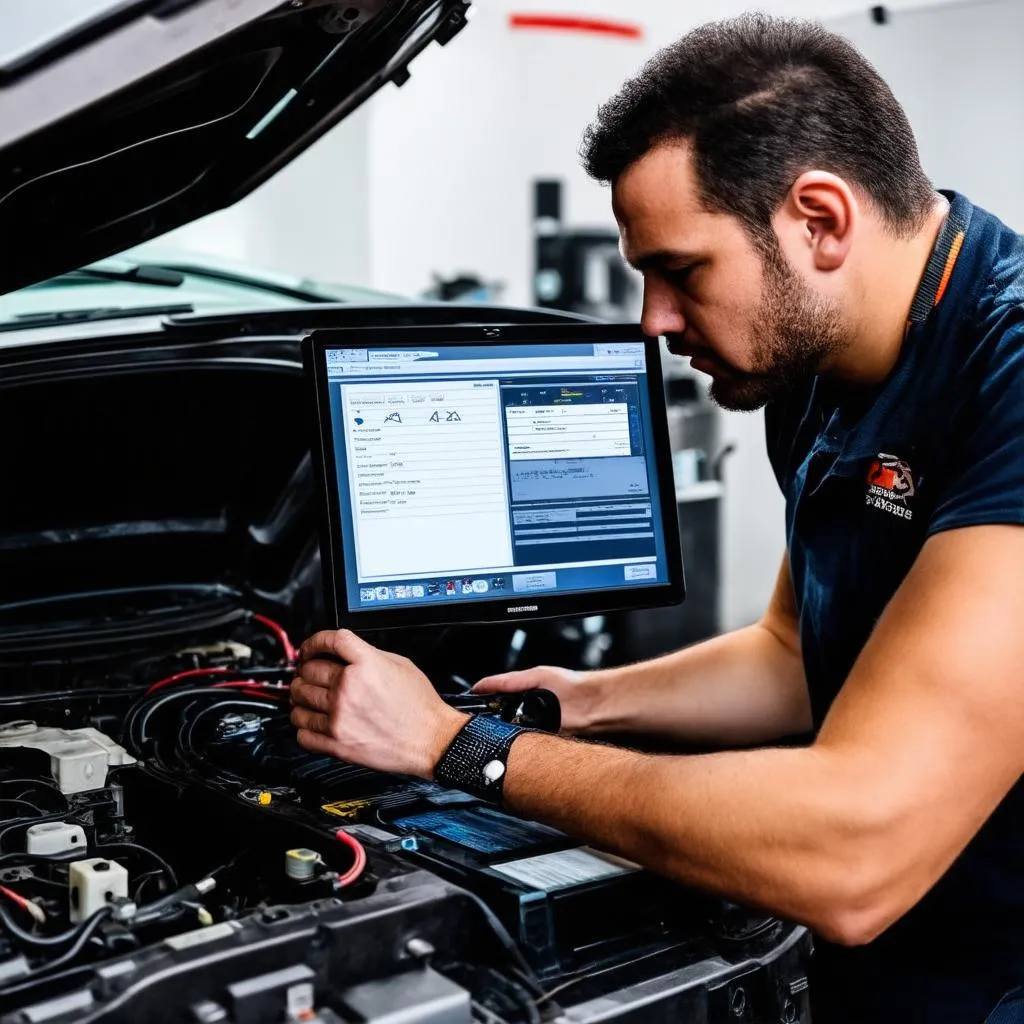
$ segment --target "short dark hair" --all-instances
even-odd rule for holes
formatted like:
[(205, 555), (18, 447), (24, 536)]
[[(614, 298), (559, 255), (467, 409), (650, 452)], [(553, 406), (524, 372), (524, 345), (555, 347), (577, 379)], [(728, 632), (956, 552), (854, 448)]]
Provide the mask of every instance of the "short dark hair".
[(881, 76), (850, 42), (811, 21), (778, 18), (756, 13), (702, 25), (658, 53), (602, 107), (584, 136), (581, 154), (587, 173), (610, 184), (657, 143), (686, 139), (693, 147), (704, 206), (737, 216), (756, 239), (774, 242), (771, 219), (798, 175), (813, 167), (841, 175), (868, 195), (894, 235), (906, 235), (919, 227), (935, 193), (921, 166), (915, 137), (904, 111)]

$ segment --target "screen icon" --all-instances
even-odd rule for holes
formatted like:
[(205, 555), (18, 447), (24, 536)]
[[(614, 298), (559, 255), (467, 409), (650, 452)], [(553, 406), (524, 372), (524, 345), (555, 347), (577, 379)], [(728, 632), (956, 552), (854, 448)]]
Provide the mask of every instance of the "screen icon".
[(395, 599), (406, 599), (410, 596), (408, 586), (404, 585), (397, 585), (393, 588)]
[(374, 588), (361, 588), (360, 593), (360, 598), (362, 602), (367, 602), (374, 601), (376, 596), (376, 592)]
[(472, 581), (464, 580), (462, 584), (461, 590), (462, 594), (473, 594), (473, 585)]
[(422, 598), (425, 593), (425, 589), (423, 585), (417, 585), (419, 584), (411, 586), (411, 596), (415, 598)]
[(504, 577), (496, 577), (492, 579), (491, 584), (492, 588), (496, 590), (500, 590), (504, 589), (505, 585), (505, 581)]
[(389, 588), (386, 586), (380, 586), (376, 588), (376, 596), (377, 600), (388, 600), (390, 596)]
[(435, 582), (427, 585), (427, 593), (432, 596), (440, 594), (441, 585)]
[(479, 594), (486, 593), (488, 590), (488, 584), (486, 580), (481, 579), (473, 580), (472, 587), (473, 592)]
[(451, 595), (456, 594), (456, 581), (452, 580), (448, 580), (446, 584), (446, 594)]

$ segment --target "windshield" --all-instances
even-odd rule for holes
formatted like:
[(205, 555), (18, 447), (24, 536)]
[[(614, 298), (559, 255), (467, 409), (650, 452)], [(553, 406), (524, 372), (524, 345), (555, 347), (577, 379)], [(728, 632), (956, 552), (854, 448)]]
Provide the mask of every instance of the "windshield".
[(402, 296), (344, 285), (331, 284), (292, 276), (205, 254), (178, 250), (138, 249), (0, 296), (0, 328), (7, 330), (44, 324), (113, 318), (118, 316), (199, 312), (210, 313), (274, 309), (324, 303), (400, 304), (408, 300)]
[(46, 0), (42, 3), (20, 4), (16, 16), (4, 18), (4, 30), (0, 39), (0, 68), (13, 64), (49, 46), (124, 6), (122, 0)]

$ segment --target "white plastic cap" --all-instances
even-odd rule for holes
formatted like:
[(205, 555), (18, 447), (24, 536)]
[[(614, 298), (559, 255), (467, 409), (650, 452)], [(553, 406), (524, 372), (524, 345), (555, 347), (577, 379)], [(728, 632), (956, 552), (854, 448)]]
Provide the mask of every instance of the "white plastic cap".
[(30, 854), (51, 855), (79, 849), (86, 853), (87, 845), (84, 829), (79, 825), (58, 821), (31, 825), (26, 831), (26, 852)]
[(116, 861), (105, 858), (93, 858), (86, 860), (72, 862), (69, 867), (69, 905), (71, 922), (83, 921), (118, 897), (128, 897), (128, 871)]

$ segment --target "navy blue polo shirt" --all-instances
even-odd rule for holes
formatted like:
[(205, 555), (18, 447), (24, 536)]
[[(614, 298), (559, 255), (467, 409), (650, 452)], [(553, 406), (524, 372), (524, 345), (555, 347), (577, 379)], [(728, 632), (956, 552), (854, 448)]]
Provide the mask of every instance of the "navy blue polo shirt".
[[(958, 193), (943, 192), (951, 206), (916, 295), (898, 362), (886, 380), (869, 395), (854, 396), (820, 378), (811, 379), (765, 409), (768, 454), (786, 501), (787, 543), (798, 609), (802, 652), (816, 726), (820, 725), (877, 621), (929, 536), (948, 529), (994, 523), (1024, 524), (1024, 245), (1014, 230)], [(920, 903), (870, 945), (849, 949), (818, 940), (811, 990), (815, 1024), (909, 1024), (981, 1024), (1006, 992), (1024, 984), (1024, 783), (1019, 782), (952, 867)], [(1018, 1015), (1006, 1019), (1024, 1023), (1024, 1003)]]

